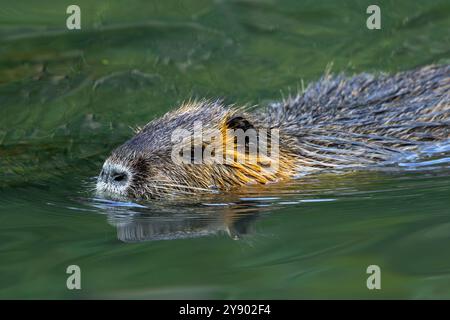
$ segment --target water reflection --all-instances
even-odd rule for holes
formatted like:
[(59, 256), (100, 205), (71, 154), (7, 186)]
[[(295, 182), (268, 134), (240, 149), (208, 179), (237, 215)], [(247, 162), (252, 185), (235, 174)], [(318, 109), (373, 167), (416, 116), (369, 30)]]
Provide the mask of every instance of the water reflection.
[(225, 233), (234, 239), (239, 239), (252, 231), (252, 224), (258, 217), (257, 213), (239, 216), (234, 216), (232, 212), (227, 213), (223, 212), (207, 218), (196, 216), (192, 216), (178, 217), (178, 219), (173, 219), (161, 217), (158, 218), (152, 217), (133, 216), (125, 217), (110, 215), (107, 221), (117, 228), (117, 236), (119, 240), (126, 242), (136, 242), (158, 240), (169, 240), (202, 237)]
[(257, 200), (244, 200), (233, 203), (201, 203), (187, 206), (179, 202), (175, 205), (163, 205), (153, 204), (143, 205), (130, 202), (118, 202), (101, 199), (95, 199), (95, 206), (103, 210), (107, 215), (107, 221), (117, 229), (117, 238), (124, 242), (136, 242), (193, 238), (225, 234), (235, 240), (241, 239), (254, 231), (254, 224), (269, 207), (273, 211), (272, 198), (261, 198)]

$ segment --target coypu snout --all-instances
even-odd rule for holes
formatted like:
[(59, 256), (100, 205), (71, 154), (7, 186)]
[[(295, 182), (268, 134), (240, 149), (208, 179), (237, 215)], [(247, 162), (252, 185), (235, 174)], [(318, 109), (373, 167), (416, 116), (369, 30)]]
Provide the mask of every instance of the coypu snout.
[(126, 195), (127, 191), (126, 191), (129, 186), (132, 176), (131, 171), (124, 166), (117, 164), (113, 164), (106, 161), (97, 179), (97, 183), (96, 188), (98, 192), (107, 193), (121, 195)]

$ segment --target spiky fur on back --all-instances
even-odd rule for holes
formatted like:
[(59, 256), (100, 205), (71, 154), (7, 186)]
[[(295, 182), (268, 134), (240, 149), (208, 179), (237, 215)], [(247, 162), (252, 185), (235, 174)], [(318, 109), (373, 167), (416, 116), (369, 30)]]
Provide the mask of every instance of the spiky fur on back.
[(384, 74), (376, 76), (366, 73), (351, 77), (343, 75), (334, 76), (327, 74), (317, 82), (310, 84), (304, 92), (285, 101), (271, 105), (256, 116), (269, 126), (279, 127), (285, 134), (296, 137), (297, 143), (295, 150), (299, 157), (300, 169), (310, 167), (314, 169), (363, 166), (394, 160), (406, 151), (417, 149), (426, 142), (445, 140), (450, 138), (450, 66), (429, 66), (419, 69), (399, 73), (393, 76)]

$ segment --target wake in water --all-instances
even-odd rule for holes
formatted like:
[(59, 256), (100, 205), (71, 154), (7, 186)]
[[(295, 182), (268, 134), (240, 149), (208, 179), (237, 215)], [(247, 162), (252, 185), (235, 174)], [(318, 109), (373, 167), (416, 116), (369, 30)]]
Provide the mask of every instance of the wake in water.
[(438, 169), (442, 167), (446, 168), (450, 168), (450, 140), (434, 143), (427, 145), (420, 149), (418, 153), (413, 154), (405, 159), (405, 161), (398, 162), (398, 166), (405, 168), (409, 170), (422, 169)]

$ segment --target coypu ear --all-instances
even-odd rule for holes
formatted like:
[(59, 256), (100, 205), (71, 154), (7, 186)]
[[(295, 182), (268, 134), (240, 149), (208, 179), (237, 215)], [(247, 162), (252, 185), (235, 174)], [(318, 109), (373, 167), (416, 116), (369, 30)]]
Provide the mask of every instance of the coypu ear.
[(235, 129), (233, 130), (241, 129), (245, 132), (247, 130), (251, 129), (255, 129), (254, 127), (248, 120), (241, 116), (234, 116), (227, 120), (226, 125), (228, 129)]

